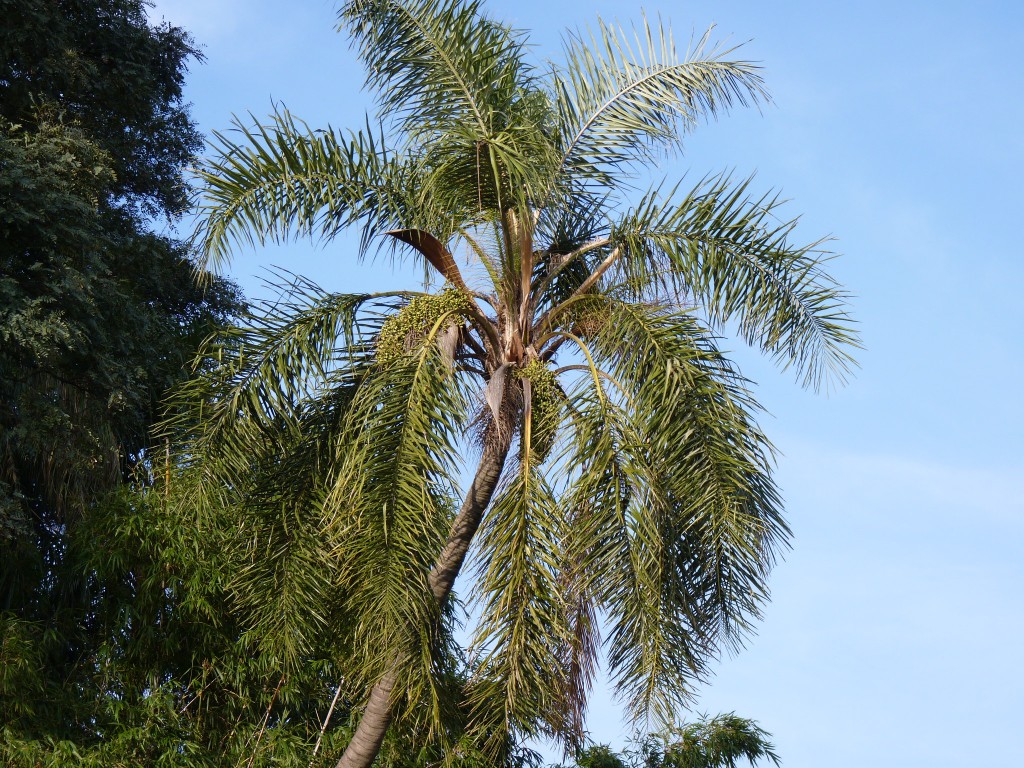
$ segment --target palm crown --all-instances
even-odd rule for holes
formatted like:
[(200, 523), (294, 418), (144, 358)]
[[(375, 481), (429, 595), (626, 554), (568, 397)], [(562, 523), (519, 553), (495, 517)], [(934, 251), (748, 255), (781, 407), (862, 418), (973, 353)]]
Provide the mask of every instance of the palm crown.
[[(361, 227), (364, 248), (381, 240), (421, 261), (443, 287), (436, 291), (343, 296), (297, 281), (290, 298), (209, 344), (207, 371), (178, 396), (183, 497), (192, 509), (245, 508), (251, 563), (234, 580), (239, 603), (262, 642), (293, 662), (328, 635), (344, 660), (350, 695), (368, 707), (342, 765), (368, 764), (395, 712), (439, 722), (438, 647), (451, 639), (441, 614), (472, 542), (477, 570), (467, 589), (478, 608), (468, 695), (473, 733), (495, 750), (511, 734), (549, 734), (573, 745), (582, 732), (586, 696), (602, 647), (610, 675), (632, 713), (670, 717), (721, 646), (740, 642), (766, 596), (766, 575), (788, 535), (771, 475), (771, 447), (754, 422), (757, 409), (744, 381), (716, 346), (716, 331), (726, 323), (816, 388), (844, 378), (856, 340), (842, 292), (822, 270), (824, 252), (793, 241), (794, 222), (779, 218), (777, 197), (751, 197), (749, 183), (721, 175), (693, 185), (637, 187), (642, 172), (706, 115), (766, 98), (756, 67), (699, 44), (680, 57), (665, 27), (645, 21), (630, 33), (606, 25), (566, 40), (564, 62), (541, 70), (528, 64), (523, 37), (464, 0), (353, 0), (339, 11), (378, 94), (379, 122), (355, 133), (310, 130), (282, 110), (264, 125), (218, 136), (217, 154), (200, 170), (205, 186), (205, 252), (218, 263), (240, 244), (298, 234), (329, 239), (352, 226)], [(480, 461), (460, 504), (456, 499), (465, 448), (474, 440)]]

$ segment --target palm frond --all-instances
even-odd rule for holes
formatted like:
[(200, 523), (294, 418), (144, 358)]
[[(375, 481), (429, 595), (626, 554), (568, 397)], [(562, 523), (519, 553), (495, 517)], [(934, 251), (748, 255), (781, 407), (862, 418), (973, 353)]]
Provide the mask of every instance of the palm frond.
[(355, 654), (361, 668), (359, 679), (369, 686), (395, 664), (399, 675), (399, 690), (416, 700), (435, 689), (431, 674), (432, 655), (438, 643), (438, 609), (427, 580), (433, 559), (443, 546), (454, 516), (454, 490), (456, 486), (456, 447), (468, 420), (469, 394), (465, 386), (460, 384), (436, 344), (426, 343), (414, 355), (404, 356), (388, 365), (377, 365), (362, 383), (347, 416), (344, 441), (335, 444), (335, 469), (330, 473), (322, 513), (329, 521), (330, 538), (335, 548), (335, 587), (343, 596)]
[(382, 113), (399, 121), (400, 131), (411, 139), (449, 131), (457, 126), (469, 124), (480, 140), (496, 135), (498, 116), (490, 109), (496, 101), (510, 102), (524, 71), (521, 39), (507, 27), (486, 18), (475, 0), (429, 0), (420, 3), (407, 0), (350, 0), (339, 10), (339, 24), (350, 32), (368, 71), (367, 85), (378, 93)]
[(659, 147), (678, 148), (684, 134), (702, 118), (713, 116), (735, 104), (746, 105), (768, 99), (756, 66), (748, 62), (726, 60), (727, 51), (709, 48), (707, 34), (681, 58), (675, 47), (670, 30), (659, 21), (653, 25), (646, 17), (632, 34), (601, 21), (596, 31), (570, 36), (565, 45), (566, 66), (556, 71), (554, 81), (560, 151), (559, 173), (576, 186), (616, 187), (633, 168), (656, 159), (653, 151)]
[[(628, 408), (603, 407), (605, 457), (590, 471), (616, 471), (629, 491), (627, 508), (618, 507), (617, 547), (606, 550), (611, 562), (601, 595), (610, 628), (608, 643), (609, 664), (618, 688), (636, 715), (651, 711), (665, 718), (687, 698), (695, 680), (703, 678), (707, 662), (724, 645), (740, 644), (767, 595), (766, 575), (789, 535), (781, 516), (779, 496), (771, 477), (771, 448), (753, 420), (757, 407), (708, 334), (690, 314), (645, 305), (607, 301), (607, 329), (592, 341), (596, 356), (629, 394)], [(580, 454), (575, 461), (591, 463), (591, 457)], [(597, 443), (591, 439), (582, 444), (592, 450)]]
[(491, 751), (497, 750), (506, 736), (534, 736), (549, 733), (561, 710), (559, 698), (565, 687), (559, 650), (570, 640), (570, 631), (559, 585), (559, 535), (562, 527), (554, 494), (536, 463), (523, 460), (518, 471), (493, 502), (482, 525), (478, 582), (473, 589), (481, 612), (472, 647), (479, 659), (470, 687), (473, 732), (481, 736)]
[(563, 715), (555, 735), (569, 748), (580, 748), (584, 731), (588, 696), (599, 665), (604, 600), (610, 569), (631, 564), (628, 556), (622, 557), (630, 542), (622, 536), (633, 490), (623, 466), (617, 424), (621, 421), (618, 407), (605, 391), (603, 381), (595, 382), (585, 375), (567, 389), (567, 436), (552, 464), (566, 469), (559, 490), (559, 514), (565, 525), (561, 552), (560, 583), (568, 617), (569, 636), (561, 650), (561, 668), (565, 670), (564, 688), (560, 700)]
[[(194, 364), (199, 374), (184, 384), (169, 398), (164, 431), (171, 435), (186, 435), (191, 444), (190, 451), (228, 439), (233, 430), (242, 430), (247, 437), (259, 429), (269, 433), (296, 427), (304, 403), (316, 396), (326, 384), (329, 372), (339, 367), (362, 368), (372, 362), (371, 329), (361, 325), (356, 313), (363, 304), (392, 294), (330, 294), (306, 280), (297, 280), (280, 298), (251, 310), (244, 324), (226, 328), (207, 339)], [(249, 453), (243, 444), (236, 447), (243, 460)], [(227, 443), (216, 450), (227, 452)]]
[(843, 382), (854, 364), (850, 349), (859, 347), (858, 334), (847, 310), (848, 295), (823, 269), (831, 254), (821, 249), (821, 241), (803, 245), (790, 241), (797, 222), (778, 217), (783, 202), (777, 195), (749, 196), (750, 179), (736, 183), (727, 175), (705, 179), (680, 199), (653, 190), (615, 225), (610, 239), (624, 247), (618, 273), (638, 290), (665, 300), (692, 300), (702, 307), (712, 323), (721, 324), (735, 320), (744, 339), (772, 355), (783, 368), (793, 365), (805, 386), (820, 387)]
[(318, 649), (332, 644), (340, 607), (333, 581), (333, 554), (324, 534), (313, 473), (306, 468), (304, 479), (310, 492), (302, 493), (294, 478), (279, 487), (270, 498), (248, 493), (233, 506), (236, 513), (244, 508), (239, 520), (243, 528), (231, 539), (224, 542), (229, 549), (227, 556), (233, 567), (233, 576), (227, 586), (245, 631), (243, 639), (276, 660), (288, 671), (293, 671)]
[(401, 149), (418, 159), (426, 170), (422, 185), (436, 209), (465, 216), (512, 207), (525, 208), (526, 201), (555, 159), (554, 149), (546, 134), (551, 108), (524, 58), (523, 35), (486, 17), (475, 0), (431, 0), (422, 3), (403, 0), (354, 0), (344, 5), (339, 15), (341, 25), (350, 30), (369, 72), (368, 85), (377, 92), (381, 115), (402, 139)]
[(225, 264), (234, 248), (282, 240), (291, 235), (329, 239), (344, 227), (365, 218), (375, 222), (402, 208), (403, 174), (410, 172), (387, 155), (382, 138), (369, 128), (343, 136), (332, 130), (314, 131), (285, 110), (275, 112), (266, 124), (247, 125), (236, 119), (231, 133), (213, 132), (212, 153), (195, 172), (203, 184), (203, 196), (199, 204), (201, 222), (199, 234), (205, 261), (215, 267)]
[[(185, 515), (218, 515), (233, 520), (223, 542), (234, 572), (229, 588), (247, 637), (286, 666), (296, 664), (312, 647), (343, 647), (348, 690), (362, 692), (387, 670), (395, 667), (403, 696), (432, 708), (433, 715), (415, 714), (430, 727), (440, 728), (445, 695), (434, 675), (442, 650), (450, 643), (427, 581), (432, 559), (444, 542), (454, 515), (455, 451), (468, 419), (468, 389), (459, 383), (438, 345), (432, 342), (386, 366), (376, 362), (365, 331), (358, 323), (346, 334), (355, 343), (332, 350), (334, 365), (311, 363), (289, 345), (300, 343), (311, 328), (288, 332), (318, 313), (310, 311), (284, 328), (260, 328), (274, 343), (265, 343), (261, 363), (246, 367), (236, 346), (230, 371), (244, 370), (249, 376), (225, 376), (235, 390), (192, 384), (188, 395), (207, 398), (195, 408), (224, 407), (222, 415), (210, 429), (181, 433), (180, 470), (173, 501)], [(259, 396), (248, 391), (275, 377), (290, 373), (289, 364), (274, 364), (294, 353), (307, 379), (315, 379), (311, 367), (320, 374), (320, 384), (295, 397)], [(348, 297), (350, 311), (364, 297)], [(176, 425), (183, 431), (189, 421), (182, 415)], [(223, 406), (234, 395), (237, 407)]]
[(334, 554), (319, 510), (323, 499), (321, 479), (329, 465), (323, 446), (330, 445), (360, 383), (374, 361), (366, 324), (356, 313), (373, 296), (328, 294), (307, 281), (296, 280), (279, 300), (250, 313), (247, 324), (222, 331), (208, 340), (197, 360), (197, 375), (171, 394), (162, 430), (176, 454), (167, 497), (183, 519), (193, 520), (196, 528), (218, 536), (233, 575), (226, 587), (254, 644), (290, 669), (314, 647), (321, 647), (339, 605), (332, 580)]

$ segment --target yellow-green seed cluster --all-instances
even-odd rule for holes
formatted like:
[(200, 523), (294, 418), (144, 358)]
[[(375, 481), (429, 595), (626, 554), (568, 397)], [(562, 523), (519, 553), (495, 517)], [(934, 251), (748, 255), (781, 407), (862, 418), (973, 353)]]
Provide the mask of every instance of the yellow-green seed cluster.
[(597, 310), (591, 310), (582, 313), (576, 318), (574, 329), (577, 334), (583, 338), (587, 338), (595, 336), (603, 330), (608, 320), (607, 314)]
[(565, 397), (558, 385), (556, 374), (543, 362), (536, 359), (515, 371), (516, 379), (527, 379), (531, 382), (532, 446), (535, 452), (543, 459), (552, 447), (556, 434), (561, 410)]
[(469, 313), (470, 299), (459, 289), (447, 288), (438, 294), (415, 297), (404, 307), (383, 323), (377, 339), (377, 361), (387, 366), (408, 352), (419, 347), (441, 317), (446, 318), (440, 330), (444, 330), (462, 320)]
[(570, 327), (572, 332), (584, 338), (595, 336), (603, 330), (608, 321), (608, 313), (606, 308), (592, 302), (588, 302), (575, 307), (571, 311)]

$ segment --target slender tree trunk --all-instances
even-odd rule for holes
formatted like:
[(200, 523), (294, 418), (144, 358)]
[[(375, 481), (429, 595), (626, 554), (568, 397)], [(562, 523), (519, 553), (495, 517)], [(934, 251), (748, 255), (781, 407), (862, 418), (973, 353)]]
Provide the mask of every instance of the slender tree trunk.
[[(483, 515), (497, 485), (509, 446), (504, 439), (497, 444), (486, 444), (475, 476), (454, 522), (447, 541), (429, 574), (429, 586), (440, 607), (447, 601)], [(392, 697), (397, 677), (397, 669), (391, 668), (372, 689), (363, 715), (348, 746), (337, 764), (337, 768), (369, 768), (380, 749), (393, 715)]]

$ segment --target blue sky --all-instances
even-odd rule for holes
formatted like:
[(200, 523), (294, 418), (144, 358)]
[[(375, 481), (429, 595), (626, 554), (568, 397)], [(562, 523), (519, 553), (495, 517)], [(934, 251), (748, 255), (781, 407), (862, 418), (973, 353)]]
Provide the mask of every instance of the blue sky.
[[(1024, 7), (1014, 2), (667, 2), (646, 4), (647, 13), (672, 20), (680, 44), (717, 22), (715, 39), (744, 46), (734, 55), (761, 62), (774, 103), (760, 111), (734, 112), (702, 127), (691, 137), (684, 159), (662, 169), (670, 178), (732, 168), (739, 174), (757, 173), (756, 188), (782, 190), (807, 240), (831, 233), (838, 253), (831, 270), (852, 291), (865, 345), (856, 379), (828, 397), (807, 392), (737, 342), (731, 347), (769, 413), (762, 425), (782, 452), (778, 470), (795, 546), (772, 576), (773, 597), (757, 635), (740, 655), (724, 659), (694, 707), (698, 711), (732, 711), (756, 719), (772, 733), (787, 768), (887, 766), (1007, 766), (1020, 764), (1018, 741), (1024, 717), (1024, 407), (1021, 396), (1024, 367), (1024, 274), (1019, 227), (1024, 173), (1024, 57)], [(344, 39), (333, 31), (333, 4), (324, 0), (159, 0), (152, 14), (185, 27), (205, 46), (207, 63), (193, 67), (187, 92), (203, 130), (225, 129), (233, 113), (266, 115), (275, 99), (315, 126), (357, 126), (366, 106), (361, 73)], [(310, 277), (334, 291), (410, 283), (383, 263), (356, 265), (352, 245), (339, 241), (324, 249), (300, 244), (239, 255), (229, 272), (256, 294), (260, 270), (274, 263)], [(625, 22), (639, 18), (639, 7), (605, 1), (521, 2), (489, 4), (493, 14), (532, 32), (539, 59), (557, 55), (561, 31), (603, 18)], [(595, 692), (590, 727), (595, 740), (621, 745), (624, 725), (606, 691)]]

